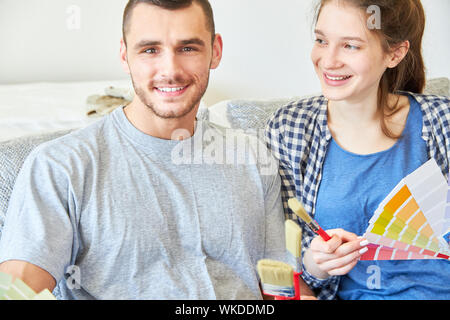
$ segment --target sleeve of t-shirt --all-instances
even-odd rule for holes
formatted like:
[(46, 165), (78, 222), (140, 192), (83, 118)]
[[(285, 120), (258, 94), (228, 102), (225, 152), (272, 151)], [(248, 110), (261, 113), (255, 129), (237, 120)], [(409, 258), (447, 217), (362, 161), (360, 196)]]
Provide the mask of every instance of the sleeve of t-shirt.
[(58, 281), (63, 278), (65, 267), (70, 264), (73, 238), (74, 221), (68, 215), (68, 199), (71, 193), (68, 172), (54, 154), (45, 152), (42, 148), (38, 147), (27, 158), (16, 180), (11, 196), (0, 243), (0, 263), (9, 260), (19, 260), (31, 263), (47, 271)]
[(265, 258), (288, 262), (288, 258), (285, 239), (285, 219), (281, 197), (281, 182), (280, 177), (278, 174), (278, 162), (269, 153), (266, 169), (271, 168), (270, 170), (261, 170), (265, 187), (264, 193), (265, 195), (265, 237), (266, 241), (265, 246)]

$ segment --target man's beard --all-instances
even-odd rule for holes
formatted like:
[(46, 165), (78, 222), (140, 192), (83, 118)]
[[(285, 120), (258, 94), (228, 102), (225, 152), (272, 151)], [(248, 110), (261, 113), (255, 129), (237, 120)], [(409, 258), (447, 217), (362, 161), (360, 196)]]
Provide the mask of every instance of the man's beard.
[[(209, 74), (204, 84), (195, 92), (193, 97), (188, 101), (181, 101), (186, 106), (179, 110), (167, 110), (169, 111), (158, 110), (153, 102), (147, 97), (146, 92), (142, 87), (137, 86), (132, 76), (131, 78), (132, 82), (136, 94), (144, 105), (151, 110), (153, 114), (160, 118), (165, 119), (175, 119), (182, 118), (191, 112), (200, 102), (203, 96), (206, 91), (209, 81)], [(184, 82), (180, 81), (175, 81), (178, 79), (166, 81), (166, 85), (171, 85)], [(149, 90), (153, 90), (154, 87), (150, 87)]]

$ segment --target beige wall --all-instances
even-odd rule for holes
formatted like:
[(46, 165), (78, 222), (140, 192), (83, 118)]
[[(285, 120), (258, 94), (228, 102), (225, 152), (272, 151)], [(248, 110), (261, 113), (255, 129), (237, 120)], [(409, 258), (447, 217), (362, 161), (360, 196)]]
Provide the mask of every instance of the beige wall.
[[(43, 81), (79, 81), (123, 79), (128, 76), (122, 72), (118, 57), (122, 12), (127, 0), (0, 0), (0, 84)], [(223, 99), (234, 98), (272, 98), (303, 95), (318, 92), (320, 88), (309, 60), (309, 52), (312, 46), (311, 25), (313, 0), (210, 0), (215, 11), (217, 30), (224, 36), (224, 57), (220, 68), (212, 72), (210, 85), (206, 97), (206, 103), (211, 104)], [(424, 52), (429, 77), (450, 76), (450, 45), (448, 40), (450, 0), (422, 0), (428, 16), (428, 20), (424, 45)]]

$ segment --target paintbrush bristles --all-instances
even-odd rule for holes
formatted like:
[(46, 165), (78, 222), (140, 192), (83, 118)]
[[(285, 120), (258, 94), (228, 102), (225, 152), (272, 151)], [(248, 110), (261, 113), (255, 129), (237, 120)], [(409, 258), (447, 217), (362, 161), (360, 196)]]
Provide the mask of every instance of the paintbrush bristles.
[(285, 222), (286, 242), (286, 246), (287, 250), (296, 258), (300, 258), (301, 254), (302, 229), (301, 228), (297, 223), (292, 220), (287, 220)]
[(257, 266), (257, 270), (261, 280), (262, 284), (268, 284), (283, 287), (293, 287), (293, 268), (288, 264), (278, 261), (268, 259), (258, 260)]
[(288, 200), (288, 205), (291, 210), (306, 223), (309, 224), (312, 222), (312, 219), (307, 213), (300, 202), (295, 198), (292, 198)]

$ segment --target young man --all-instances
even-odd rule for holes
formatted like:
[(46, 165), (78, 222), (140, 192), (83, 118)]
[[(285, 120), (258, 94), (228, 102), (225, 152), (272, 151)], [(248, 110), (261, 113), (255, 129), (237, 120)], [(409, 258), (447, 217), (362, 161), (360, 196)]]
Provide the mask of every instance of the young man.
[(222, 42), (220, 35), (215, 34), (211, 8), (207, 0), (129, 1), (124, 16), (124, 31), (121, 48), (122, 64), (133, 80), (136, 96), (130, 105), (116, 110), (109, 116), (86, 128), (40, 146), (32, 152), (23, 166), (12, 195), (0, 246), (0, 270), (21, 278), (37, 291), (48, 288), (56, 293), (60, 299), (261, 299), (255, 267), (258, 260), (264, 258), (284, 259), (284, 219), (280, 195), (280, 181), (276, 169), (270, 174), (263, 174), (253, 150), (237, 150), (236, 144), (222, 143), (215, 150), (224, 154), (237, 154), (251, 160), (244, 164), (188, 162), (174, 163), (174, 150), (189, 150), (196, 154), (202, 154), (221, 139), (203, 139), (205, 132), (220, 138), (223, 132), (204, 121), (196, 121), (197, 110), (208, 83), (210, 69), (215, 69), (221, 60)]

